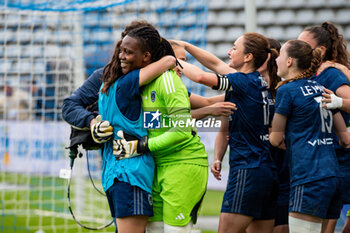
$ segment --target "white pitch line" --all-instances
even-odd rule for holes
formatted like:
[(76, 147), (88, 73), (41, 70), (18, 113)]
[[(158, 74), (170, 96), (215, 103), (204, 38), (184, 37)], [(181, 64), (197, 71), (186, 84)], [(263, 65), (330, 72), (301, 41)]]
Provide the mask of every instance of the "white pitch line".
[[(72, 219), (72, 215), (67, 213), (61, 213), (52, 211), (48, 211), (36, 209), (35, 211), (34, 209), (34, 213), (38, 215), (45, 216), (55, 217), (68, 219)], [(104, 223), (108, 221), (107, 219), (98, 218), (94, 217), (86, 216), (77, 216), (75, 213), (75, 217), (76, 217), (78, 221), (83, 221), (100, 223)]]

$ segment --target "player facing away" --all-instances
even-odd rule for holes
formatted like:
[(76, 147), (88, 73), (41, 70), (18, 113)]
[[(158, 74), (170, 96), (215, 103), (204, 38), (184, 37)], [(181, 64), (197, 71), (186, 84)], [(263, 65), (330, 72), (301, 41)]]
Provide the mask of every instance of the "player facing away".
[(277, 59), (278, 75), (286, 79), (279, 83), (276, 98), (275, 112), (270, 139), (271, 145), (280, 146), (286, 143), (287, 153), (289, 157), (291, 191), (289, 205), (289, 228), (291, 233), (308, 232), (312, 233), (321, 232), (321, 224), (323, 219), (339, 217), (339, 210), (341, 205), (340, 194), (341, 181), (338, 172), (339, 168), (334, 150), (332, 135), (333, 124), (344, 146), (350, 146), (350, 135), (347, 131), (339, 112), (332, 117), (332, 112), (323, 108), (321, 100), (324, 87), (309, 78), (316, 73), (321, 61), (321, 48), (312, 49), (310, 45), (300, 40), (292, 40), (287, 42), (282, 46), (280, 55)]
[[(288, 161), (285, 149), (276, 148), (270, 145), (270, 151), (271, 155), (275, 162), (278, 176), (278, 188), (276, 205), (275, 214), (275, 220), (273, 233), (289, 233), (288, 222), (289, 190), (290, 192), (289, 179), (289, 172)], [(275, 108), (275, 103), (276, 89), (277, 84), (282, 80), (277, 74), (277, 68), (276, 59), (278, 54), (272, 53), (264, 64), (264, 65), (259, 68), (259, 72), (270, 81), (268, 85), (272, 100), (269, 104), (270, 118), (270, 128)], [(280, 43), (276, 39), (268, 38), (269, 43), (271, 48), (275, 49), (279, 52), (281, 47)]]
[[(127, 138), (125, 133), (120, 130), (118, 134), (122, 139), (114, 141), (114, 153), (120, 156), (127, 156), (131, 157), (148, 151), (152, 152), (156, 166), (153, 187), (153, 205), (154, 215), (149, 222), (146, 232), (190, 232), (192, 227), (192, 222), (196, 221), (198, 209), (206, 189), (208, 174), (208, 166), (207, 155), (204, 146), (201, 142), (195, 128), (190, 125), (183, 127), (172, 124), (175, 122), (191, 122), (190, 105), (187, 90), (181, 80), (173, 70), (169, 70), (143, 88), (142, 95), (142, 103), (149, 135), (138, 140), (131, 140)], [(148, 40), (142, 39), (145, 33), (140, 29), (129, 33), (125, 39), (132, 38), (134, 42), (131, 47), (130, 52), (137, 53), (148, 50), (150, 46), (147, 44)], [(126, 55), (122, 54), (120, 58), (121, 63), (128, 63)], [(158, 127), (158, 124), (162, 124), (165, 120), (167, 126)], [(167, 49), (173, 51), (170, 45)], [(165, 40), (163, 37), (159, 40)]]
[[(192, 80), (214, 88), (226, 91), (225, 100), (235, 103), (237, 107), (235, 113), (228, 118), (222, 118), (222, 124), (215, 141), (214, 162), (211, 168), (213, 174), (219, 181), (221, 177), (221, 163), (228, 144), (230, 148), (229, 166), (230, 165), (229, 177), (221, 209), (219, 228), (219, 233), (228, 232), (236, 233), (245, 232), (272, 232), (274, 225), (274, 212), (277, 184), (277, 176), (275, 166), (270, 154), (268, 142), (269, 112), (269, 106), (268, 81), (257, 70), (266, 60), (269, 54), (278, 52), (269, 48), (268, 39), (257, 33), (247, 33), (237, 39), (228, 53), (230, 60), (228, 65), (210, 53), (186, 43), (187, 50), (206, 67), (221, 75), (205, 72), (193, 65), (181, 62), (183, 66), (183, 73)], [(210, 62), (203, 58), (207, 58)]]
[[(308, 27), (299, 35), (298, 39), (302, 40), (310, 44), (312, 48), (321, 48), (322, 52), (322, 62), (321, 67), (317, 70), (317, 75), (312, 77), (316, 81), (342, 98), (349, 99), (350, 97), (350, 84), (349, 82), (350, 78), (349, 74), (350, 62), (346, 46), (346, 42), (341, 34), (339, 34), (336, 26), (329, 22), (325, 22), (321, 25)], [(334, 146), (344, 181), (350, 180), (350, 149), (341, 148), (337, 143)], [(343, 204), (350, 204), (350, 182), (343, 182), (342, 195)], [(328, 224), (326, 233), (331, 233), (335, 231), (336, 219), (331, 219)], [(340, 111), (346, 124), (348, 124), (350, 119), (350, 114)], [(337, 137), (333, 132), (333, 140), (338, 141)]]
[[(140, 87), (151, 81), (154, 78), (175, 65), (175, 56), (164, 56), (166, 55), (163, 43), (160, 39), (159, 32), (152, 27), (143, 27), (139, 30), (143, 33), (138, 41), (132, 37), (126, 36), (123, 40), (120, 47), (116, 47), (114, 54), (111, 60), (104, 69), (103, 80), (99, 96), (99, 112), (104, 120), (108, 121), (113, 128), (113, 138), (118, 140), (117, 131), (122, 130), (139, 138), (146, 136), (148, 132), (143, 127), (143, 112), (141, 106)], [(138, 156), (126, 159), (121, 156), (116, 156), (113, 152), (113, 139), (105, 142), (103, 158), (102, 184), (108, 199), (112, 215), (117, 220), (118, 233), (131, 232), (144, 233), (148, 218), (153, 215), (152, 196), (152, 188), (154, 169), (154, 161), (151, 153), (146, 151)], [(147, 38), (148, 47), (143, 50), (139, 49)]]

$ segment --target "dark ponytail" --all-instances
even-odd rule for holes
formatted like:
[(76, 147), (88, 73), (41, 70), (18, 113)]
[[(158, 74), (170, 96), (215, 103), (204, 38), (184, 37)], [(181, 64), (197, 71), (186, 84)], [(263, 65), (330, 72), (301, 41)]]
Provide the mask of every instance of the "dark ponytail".
[(276, 95), (276, 87), (281, 80), (281, 79), (277, 74), (277, 66), (276, 59), (279, 55), (279, 52), (281, 47), (280, 43), (276, 40), (271, 38), (267, 38), (269, 42), (270, 46), (271, 55), (267, 65), (267, 69), (269, 74), (270, 80), (270, 94), (271, 92), (272, 99), (274, 99)]
[(326, 47), (326, 52), (324, 56), (323, 61), (334, 61), (343, 65), (350, 69), (350, 64), (349, 55), (347, 51), (346, 41), (344, 40), (342, 35), (338, 31), (337, 27), (333, 24), (329, 22), (325, 22), (320, 26), (312, 26), (308, 27), (304, 30), (312, 34), (317, 43), (317, 47), (322, 46)]

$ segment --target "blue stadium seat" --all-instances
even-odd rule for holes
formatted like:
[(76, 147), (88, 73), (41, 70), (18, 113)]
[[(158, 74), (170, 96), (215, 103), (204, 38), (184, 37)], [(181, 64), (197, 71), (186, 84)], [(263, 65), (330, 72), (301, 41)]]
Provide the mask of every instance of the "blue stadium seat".
[(226, 41), (232, 43), (232, 45), (234, 41), (240, 36), (244, 34), (244, 30), (243, 27), (231, 27), (233, 28), (229, 28), (226, 33)]
[(278, 24), (284, 25), (288, 25), (293, 24), (294, 20), (295, 22), (295, 16), (296, 18), (294, 11), (290, 10), (280, 10), (282, 11), (278, 11), (278, 12), (275, 19), (274, 19), (275, 21), (278, 20)]
[(305, 7), (305, 0), (288, 0), (287, 5), (285, 5), (289, 8), (300, 8)]
[(327, 0), (309, 0), (306, 5), (309, 8), (321, 8), (319, 7), (323, 8), (327, 3), (326, 4)]
[(32, 68), (32, 62), (31, 62), (28, 60), (21, 60), (20, 64), (19, 62), (18, 65), (18, 69), (20, 73), (30, 73)]
[(218, 23), (217, 20), (217, 14), (213, 11), (209, 11), (208, 13), (208, 17), (207, 21), (208, 25), (216, 25)]
[(303, 28), (304, 27), (300, 26), (294, 25), (296, 26), (290, 26), (286, 28), (285, 33), (285, 39), (289, 40), (290, 39), (296, 39), (303, 30)]
[(295, 19), (295, 23), (305, 24), (309, 25), (308, 24), (312, 25), (316, 23), (314, 23), (315, 16), (314, 11), (313, 11), (310, 9), (305, 9), (297, 11)]
[(227, 2), (224, 0), (216, 0), (214, 1), (210, 1), (209, 4), (209, 8), (213, 10), (220, 9), (225, 9), (226, 7)]
[(350, 2), (347, 0), (328, 0), (327, 5), (327, 6), (332, 7), (350, 7)]
[(231, 9), (239, 9), (244, 8), (244, 0), (233, 0), (235, 1), (229, 0), (227, 3), (225, 8), (228, 9), (226, 8)]
[(19, 46), (15, 45), (7, 45), (5, 49), (6, 49), (6, 56), (9, 57), (19, 57), (21, 54), (21, 50)]
[(282, 27), (278, 26), (271, 26), (266, 29), (266, 36), (271, 37), (277, 40), (284, 40), (286, 39), (284, 29)]
[[(346, 26), (344, 30), (344, 34), (343, 34), (345, 38), (350, 38), (350, 25), (348, 26)], [(349, 39), (348, 41), (350, 42)], [(349, 46), (348, 49), (349, 51)]]
[(330, 9), (321, 9), (316, 12), (315, 23), (316, 24), (320, 24), (326, 21), (332, 21), (336, 18), (334, 10)]
[(350, 9), (341, 9), (336, 12), (336, 14), (335, 23), (342, 24), (349, 24), (350, 20)]
[(236, 17), (234, 11), (222, 11), (218, 14), (217, 15), (217, 20), (218, 24), (220, 24), (224, 26), (231, 25), (235, 23), (236, 19)]
[(257, 23), (260, 25), (267, 25), (275, 23), (276, 19), (275, 12), (271, 10), (261, 10), (263, 11), (258, 11), (257, 18)]
[(215, 55), (216, 55), (225, 59), (226, 58), (228, 57), (228, 52), (231, 47), (232, 47), (232, 43), (221, 43), (217, 45), (216, 46), (215, 51)]
[(216, 41), (223, 40), (225, 38), (226, 34), (226, 32), (224, 28), (220, 27), (212, 27), (207, 30), (207, 40), (211, 42)]
[(205, 50), (206, 50), (214, 54), (215, 54), (215, 46), (211, 43), (207, 43)]
[(268, 0), (266, 1), (267, 3), (266, 7), (269, 8), (276, 9), (283, 8), (285, 5), (285, 1), (277, 0)]

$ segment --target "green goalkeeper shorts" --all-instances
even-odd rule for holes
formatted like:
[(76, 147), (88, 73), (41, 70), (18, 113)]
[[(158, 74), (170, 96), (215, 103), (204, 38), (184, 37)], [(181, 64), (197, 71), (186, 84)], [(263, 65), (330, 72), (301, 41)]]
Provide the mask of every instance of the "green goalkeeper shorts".
[(350, 217), (350, 207), (348, 211), (347, 210), (347, 215), (345, 216)]
[(149, 219), (149, 221), (164, 221), (166, 224), (174, 226), (186, 226), (191, 220), (196, 221), (197, 215), (201, 201), (205, 193), (208, 179), (208, 167), (199, 165), (189, 164), (172, 164), (170, 165), (160, 165), (156, 167), (156, 169), (153, 186), (153, 206), (154, 216)]

